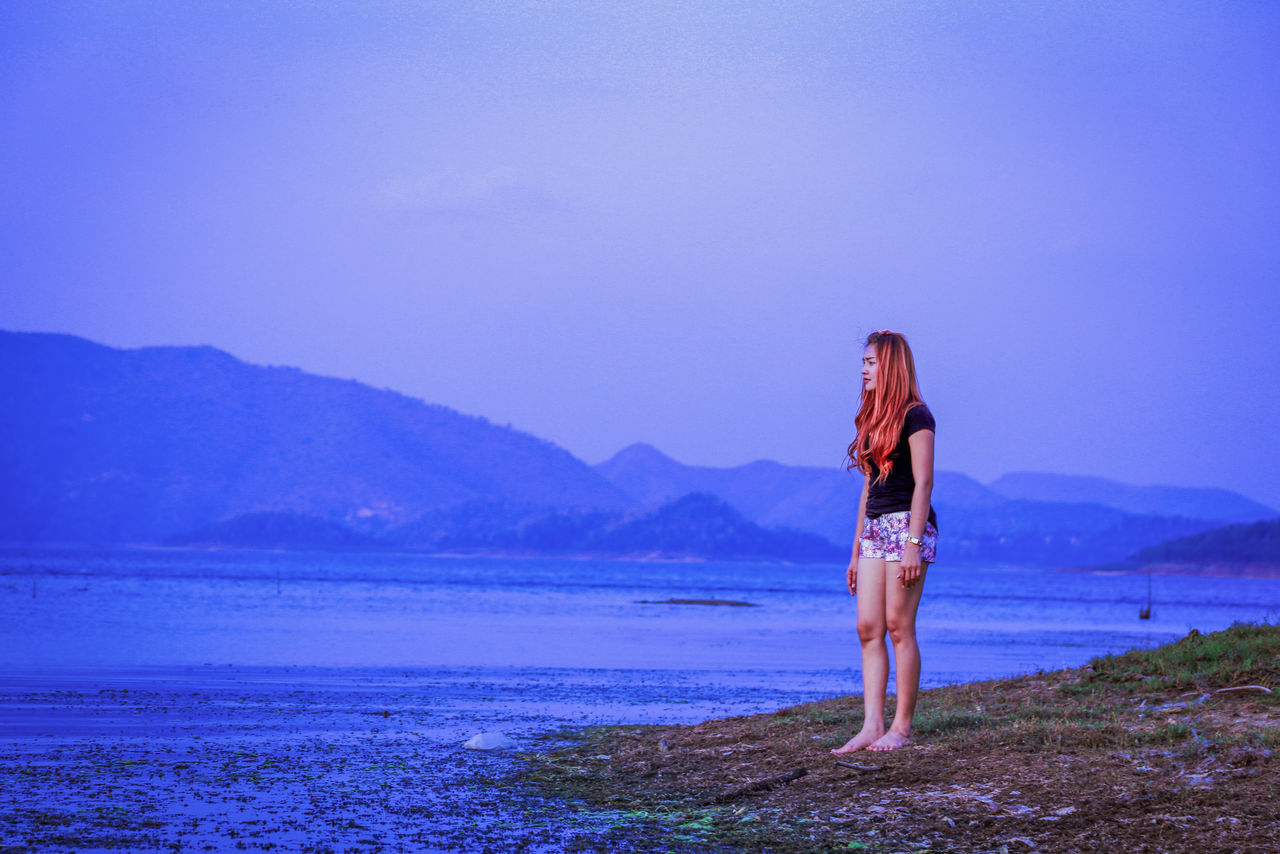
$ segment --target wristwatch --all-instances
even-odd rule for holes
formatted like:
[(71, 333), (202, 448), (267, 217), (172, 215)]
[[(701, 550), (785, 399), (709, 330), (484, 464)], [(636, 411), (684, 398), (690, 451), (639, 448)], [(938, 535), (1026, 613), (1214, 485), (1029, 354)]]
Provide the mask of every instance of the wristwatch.
[(914, 544), (918, 546), (923, 546), (923, 539), (919, 538), (910, 535), (906, 535), (906, 542)]

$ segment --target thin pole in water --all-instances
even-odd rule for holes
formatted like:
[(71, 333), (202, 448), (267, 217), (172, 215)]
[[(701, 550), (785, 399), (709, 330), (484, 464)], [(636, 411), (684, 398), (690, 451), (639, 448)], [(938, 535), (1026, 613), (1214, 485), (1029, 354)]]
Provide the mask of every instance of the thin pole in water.
[(1152, 610), (1151, 577), (1151, 568), (1149, 562), (1147, 565), (1147, 602), (1145, 607), (1139, 610), (1139, 619), (1150, 619)]

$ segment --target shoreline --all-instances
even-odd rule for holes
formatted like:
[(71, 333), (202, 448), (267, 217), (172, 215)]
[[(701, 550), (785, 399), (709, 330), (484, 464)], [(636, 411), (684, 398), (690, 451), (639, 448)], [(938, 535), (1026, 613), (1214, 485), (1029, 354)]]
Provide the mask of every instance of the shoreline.
[(861, 724), (858, 696), (843, 697), (750, 716), (716, 719), (690, 726), (599, 726), (556, 735), (562, 743), (523, 756), (531, 764), (520, 778), (549, 794), (634, 813), (664, 826), (675, 839), (745, 851), (802, 852), (862, 850), (997, 851), (1267, 852), (1280, 836), (1280, 805), (1274, 781), (1280, 770), (1280, 626), (1237, 626), (1210, 635), (1192, 634), (1164, 647), (1099, 658), (1083, 667), (921, 691), (914, 742), (894, 752), (829, 755)]

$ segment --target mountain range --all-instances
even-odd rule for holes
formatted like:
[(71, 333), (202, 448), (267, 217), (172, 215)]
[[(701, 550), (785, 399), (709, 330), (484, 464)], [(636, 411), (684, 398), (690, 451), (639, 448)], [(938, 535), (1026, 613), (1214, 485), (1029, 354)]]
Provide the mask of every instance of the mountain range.
[[(764, 460), (726, 468), (683, 465), (646, 444), (633, 445), (594, 467), (539, 437), (351, 380), (318, 377), (294, 368), (250, 365), (211, 347), (110, 348), (68, 335), (0, 332), (0, 508), (0, 541), (26, 543), (216, 544), (283, 547), (400, 548), (461, 552), (814, 560), (839, 560), (852, 536), (860, 478), (842, 469), (793, 466)], [(1130, 486), (1103, 479), (1017, 472), (985, 485), (960, 473), (938, 471), (934, 491), (945, 561), (1057, 566), (1115, 561), (1175, 537), (1276, 517), (1276, 511), (1229, 490)]]
[[(1080, 478), (1026, 473), (999, 479), (988, 486), (957, 472), (937, 471), (931, 500), (937, 512), (945, 558), (950, 562), (1047, 566), (1086, 565), (1117, 560), (1154, 543), (1215, 528), (1226, 522), (1254, 521), (1278, 516), (1275, 510), (1226, 490), (1179, 487), (1133, 487), (1100, 478)], [(814, 533), (836, 543), (848, 544), (852, 538), (862, 477), (837, 468), (799, 467), (761, 461), (727, 469), (682, 465), (647, 444), (635, 444), (595, 467), (616, 486), (641, 503), (657, 503), (687, 492), (700, 491), (718, 495), (749, 518), (766, 525), (783, 526)], [(1025, 497), (1027, 493), (1060, 494), (1074, 488), (1070, 499), (1041, 500)]]

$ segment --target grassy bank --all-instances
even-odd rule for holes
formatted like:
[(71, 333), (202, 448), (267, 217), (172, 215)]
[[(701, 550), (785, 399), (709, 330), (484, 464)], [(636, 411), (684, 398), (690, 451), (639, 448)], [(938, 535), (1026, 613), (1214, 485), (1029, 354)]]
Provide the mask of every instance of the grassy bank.
[(919, 700), (914, 743), (896, 752), (829, 755), (861, 726), (861, 698), (844, 697), (755, 716), (708, 721), (694, 726), (607, 727), (583, 729), (535, 754), (524, 778), (553, 793), (624, 811), (675, 849), (705, 845), (745, 851), (993, 851), (1270, 852), (1280, 835), (1280, 630), (1277, 626), (1240, 625), (1207, 636), (1195, 632), (1168, 646), (1095, 660), (1081, 668), (929, 690)]

